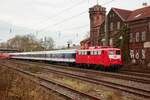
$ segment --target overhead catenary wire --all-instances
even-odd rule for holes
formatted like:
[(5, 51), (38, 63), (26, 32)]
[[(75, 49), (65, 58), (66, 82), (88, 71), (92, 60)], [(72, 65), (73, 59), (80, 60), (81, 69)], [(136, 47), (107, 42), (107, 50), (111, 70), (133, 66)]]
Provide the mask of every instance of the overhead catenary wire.
[[(76, 17), (78, 17), (86, 13), (88, 11), (84, 11), (78, 14), (65, 19), (57, 23), (50, 25), (52, 26), (56, 26), (60, 24), (64, 23), (71, 20)], [(37, 31), (41, 31), (46, 29), (51, 26), (46, 26), (48, 27), (45, 27)]]
[[(88, 12), (88, 10), (84, 11), (83, 11), (80, 13), (67, 18), (62, 20), (62, 21), (55, 23), (51, 25), (47, 25), (47, 26), (37, 31), (39, 32), (48, 28), (51, 26), (55, 26), (59, 25), (63, 23), (67, 23), (66, 22), (78, 17)], [(100, 5), (105, 5), (110, 3), (116, 0), (111, 0), (107, 2), (106, 2)]]
[(44, 24), (45, 23), (47, 23), (49, 19), (50, 20), (55, 19), (55, 18), (68, 11), (71, 10), (76, 7), (80, 5), (80, 3), (81, 5), (84, 0), (81, 1), (71, 6), (64, 9), (60, 11), (56, 14), (51, 17), (47, 17), (47, 18), (32, 25), (39, 25), (35, 28), (37, 28)]
[(78, 29), (78, 30), (82, 28), (88, 27), (90, 25), (86, 24), (85, 25), (81, 25), (81, 26), (74, 27), (63, 29), (62, 28), (63, 32), (65, 30), (71, 30)]

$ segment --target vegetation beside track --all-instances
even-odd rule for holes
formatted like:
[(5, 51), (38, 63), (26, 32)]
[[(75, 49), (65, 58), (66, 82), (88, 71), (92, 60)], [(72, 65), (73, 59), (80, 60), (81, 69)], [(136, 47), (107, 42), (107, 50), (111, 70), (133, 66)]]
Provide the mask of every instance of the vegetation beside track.
[(12, 70), (5, 67), (0, 66), (0, 99), (3, 100), (52, 100), (50, 99), (55, 100), (65, 100), (65, 98), (61, 97), (62, 96), (52, 91), (48, 90), (48, 91), (35, 83), (32, 81), (27, 79), (23, 76), (20, 75), (16, 72), (15, 72)]
[[(28, 63), (23, 61), (19, 62), (20, 61), (16, 62), (13, 62), (14, 66), (15, 64), (19, 64), (18, 65), (19, 68), (23, 68), (23, 69), (27, 67), (35, 67), (35, 66), (39, 67), (44, 66), (42, 67), (45, 71), (43, 71), (36, 73), (35, 74), (39, 76), (39, 75), (43, 77), (43, 75), (45, 75), (45, 79), (52, 80), (56, 79), (54, 80), (57, 81), (59, 83), (65, 84), (73, 88), (80, 87), (78, 86), (82, 83), (82, 81), (78, 81), (81, 79), (71, 78), (73, 77), (68, 78), (69, 76), (66, 78), (63, 76), (67, 76), (59, 73), (60, 72), (56, 73), (55, 73), (54, 69), (53, 71), (51, 71), (46, 68), (45, 69), (43, 67), (45, 66), (47, 66), (48, 68), (48, 65), (40, 64), (39, 66), (39, 63), (35, 64), (37, 63), (28, 62)], [(116, 98), (113, 100), (117, 100), (117, 98), (121, 98), (121, 100), (136, 100), (138, 99), (128, 98), (130, 96), (123, 96), (121, 92), (115, 92), (115, 91), (111, 92), (109, 88), (107, 91), (106, 87), (104, 88), (101, 87), (101, 85), (96, 85), (90, 84), (85, 81), (83, 83), (84, 85), (77, 89), (83, 90), (82, 89), (86, 88), (85, 91), (91, 94), (93, 92), (89, 92), (95, 90), (93, 91), (95, 92), (94, 95), (99, 93), (100, 96), (105, 97), (106, 100), (108, 100), (108, 98)], [(55, 75), (54, 76), (56, 77), (51, 77), (51, 76), (54, 71)], [(91, 88), (91, 90), (90, 91), (87, 90), (89, 89)], [(11, 61), (8, 63), (12, 63)], [(88, 84), (87, 86), (85, 85)], [(50, 67), (51, 67), (50, 65), (49, 68)], [(81, 83), (79, 84), (77, 83)], [(119, 90), (115, 90), (117, 91)], [(140, 98), (139, 100), (141, 100)]]

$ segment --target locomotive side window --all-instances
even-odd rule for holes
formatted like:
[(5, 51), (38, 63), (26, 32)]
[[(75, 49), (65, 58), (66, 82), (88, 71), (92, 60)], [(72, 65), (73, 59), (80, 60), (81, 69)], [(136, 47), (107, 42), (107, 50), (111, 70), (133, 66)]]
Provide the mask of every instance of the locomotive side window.
[(86, 55), (90, 55), (90, 51), (85, 52), (88, 54)]
[(91, 55), (94, 55), (94, 51), (91, 51)]
[(88, 53), (88, 51), (84, 51), (84, 55), (87, 55)]
[(101, 51), (98, 51), (98, 55), (101, 55)]
[(94, 55), (97, 55), (97, 51), (94, 51)]

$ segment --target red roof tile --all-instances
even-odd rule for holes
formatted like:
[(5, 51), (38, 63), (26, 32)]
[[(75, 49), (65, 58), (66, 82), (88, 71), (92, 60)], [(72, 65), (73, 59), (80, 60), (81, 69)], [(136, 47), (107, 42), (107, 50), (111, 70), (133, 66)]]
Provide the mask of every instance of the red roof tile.
[(141, 19), (148, 17), (150, 17), (150, 6), (146, 7), (134, 10), (132, 13), (131, 15), (130, 13), (130, 15), (127, 20), (127, 21), (131, 21)]
[(131, 10), (128, 10), (116, 8), (112, 8), (113, 11), (124, 21), (126, 21), (128, 17), (132, 12)]

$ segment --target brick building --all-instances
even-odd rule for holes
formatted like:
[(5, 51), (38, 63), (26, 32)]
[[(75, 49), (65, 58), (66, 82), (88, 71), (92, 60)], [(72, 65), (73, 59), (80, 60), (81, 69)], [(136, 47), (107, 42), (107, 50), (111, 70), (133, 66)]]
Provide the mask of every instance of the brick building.
[(80, 48), (84, 49), (85, 48), (89, 47), (90, 45), (90, 38), (91, 37), (87, 38), (81, 41), (80, 44)]
[(99, 32), (100, 26), (103, 22), (106, 16), (105, 12), (106, 14), (106, 9), (105, 8), (100, 6), (101, 5), (95, 5), (95, 6), (89, 9), (89, 11), (90, 17), (89, 15), (90, 19), (90, 45), (95, 45), (93, 46), (99, 45)]
[[(95, 6), (89, 9), (90, 17), (90, 38), (88, 38), (88, 42), (86, 41), (82, 41), (82, 46), (84, 43), (88, 43), (88, 45), (93, 46), (100, 45), (104, 45), (105, 35), (105, 28), (107, 28), (108, 39), (109, 41), (109, 45), (116, 47), (118, 46), (118, 41), (120, 42), (124, 39), (125, 41), (124, 35), (125, 33), (127, 35), (129, 39), (128, 44), (124, 47), (129, 49), (130, 61), (132, 63), (140, 64), (144, 64), (148, 65), (150, 62), (150, 6), (149, 6), (134, 10), (129, 10), (117, 8), (112, 8), (108, 13), (106, 18), (105, 13), (106, 13), (105, 8), (102, 7), (98, 5)], [(126, 25), (128, 29), (128, 32), (126, 33), (123, 30)], [(107, 19), (107, 25), (105, 26), (106, 23), (105, 20), (106, 19)]]
[(132, 12), (128, 18), (127, 21), (128, 25), (130, 29), (129, 37), (130, 37), (129, 43), (130, 55), (132, 64), (133, 63), (143, 64), (147, 64), (150, 63), (150, 6), (142, 8), (132, 11)]

